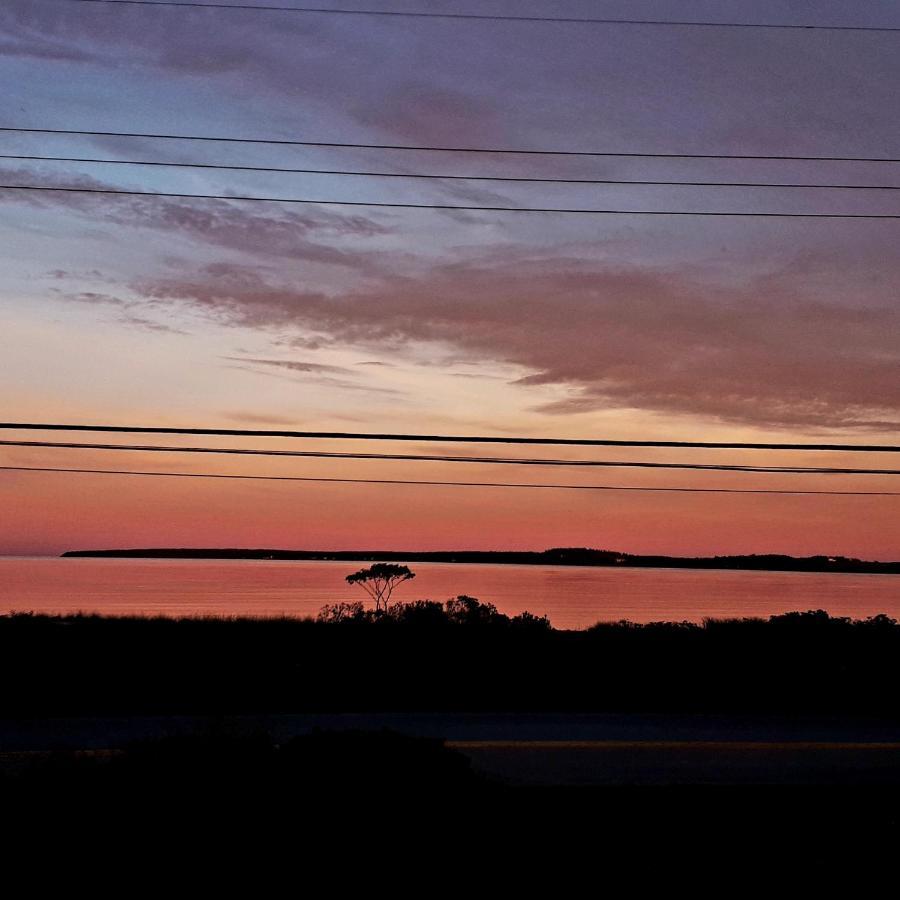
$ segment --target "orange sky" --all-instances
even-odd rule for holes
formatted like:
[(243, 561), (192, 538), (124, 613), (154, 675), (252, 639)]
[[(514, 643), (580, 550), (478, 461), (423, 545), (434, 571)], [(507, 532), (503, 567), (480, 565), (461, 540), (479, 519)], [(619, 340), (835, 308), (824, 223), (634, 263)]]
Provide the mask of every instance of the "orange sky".
[[(157, 546), (255, 546), (321, 549), (359, 548), (420, 549), (539, 549), (551, 546), (596, 546), (641, 553), (700, 555), (719, 553), (786, 552), (801, 555), (823, 553), (889, 559), (897, 554), (897, 498), (568, 491), (206, 480), (0, 472), (6, 513), (0, 525), (0, 544), (11, 554), (43, 554), (78, 548)], [(838, 489), (879, 489), (887, 479), (870, 476), (800, 476), (612, 469), (604, 471), (434, 463), (316, 460), (246, 460), (227, 457), (132, 453), (19, 449), (5, 452), (5, 464), (60, 465), (60, 453), (71, 467), (196, 472), (303, 475), (315, 477), (537, 482), (622, 485)], [(553, 457), (717, 461), (725, 451), (648, 451), (616, 449), (573, 453), (564, 449)], [(830, 465), (833, 454), (765, 454), (767, 464)], [(288, 448), (296, 445), (284, 440), (206, 438), (205, 445)], [(467, 453), (456, 445), (378, 445), (377, 451)], [(320, 441), (307, 446), (330, 450), (373, 450), (372, 445)], [(885, 460), (881, 455), (856, 454), (848, 461), (868, 467)], [(759, 462), (759, 454), (727, 452), (730, 462)], [(151, 443), (185, 443), (185, 439), (148, 438)], [(24, 439), (35, 439), (37, 433), (14, 432)], [(91, 441), (92, 435), (77, 434), (74, 440)], [(503, 446), (490, 452), (507, 455)]]

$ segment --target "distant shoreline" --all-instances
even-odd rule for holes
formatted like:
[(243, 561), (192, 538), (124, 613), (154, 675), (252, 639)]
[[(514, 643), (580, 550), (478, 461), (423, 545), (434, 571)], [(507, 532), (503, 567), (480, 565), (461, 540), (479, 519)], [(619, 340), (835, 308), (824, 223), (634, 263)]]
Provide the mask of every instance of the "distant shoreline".
[(358, 550), (333, 551), (225, 548), (143, 548), (139, 549), (76, 550), (63, 553), (63, 558), (116, 558), (262, 560), (433, 563), (469, 564), (578, 566), (636, 568), (725, 569), (732, 570), (875, 574), (900, 574), (900, 562), (883, 562), (824, 556), (801, 557), (773, 554), (736, 555), (709, 557), (687, 557), (638, 555), (585, 548), (560, 548), (540, 551), (398, 551)]

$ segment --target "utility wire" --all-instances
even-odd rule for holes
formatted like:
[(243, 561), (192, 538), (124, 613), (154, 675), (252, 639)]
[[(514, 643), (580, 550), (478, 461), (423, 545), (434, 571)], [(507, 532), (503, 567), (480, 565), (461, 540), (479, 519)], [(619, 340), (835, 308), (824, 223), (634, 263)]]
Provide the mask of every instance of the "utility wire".
[(243, 480), (383, 485), (410, 485), (448, 487), (509, 488), (595, 491), (664, 492), (697, 493), (851, 496), (900, 496), (900, 492), (868, 491), (841, 491), (715, 488), (555, 484), (535, 483), (457, 482), (387, 479), (366, 479), (247, 475), (212, 473), (156, 472), (144, 471), (17, 466), (0, 466), (0, 471), (110, 475)]
[(799, 24), (632, 19), (624, 19), (457, 13), (302, 7), (266, 4), (260, 5), (242, 3), (192, 2), (188, 0), (65, 0), (71, 2), (99, 4), (110, 6), (153, 6), (187, 8), (202, 8), (251, 11), (297, 13), (324, 15), (368, 17), (381, 17), (467, 21), (509, 22), (638, 26), (764, 29), (820, 31), (883, 32), (899, 32), (900, 27), (882, 26)]
[(877, 469), (761, 466), (686, 463), (668, 463), (635, 461), (575, 460), (531, 458), (484, 457), (414, 454), (383, 454), (352, 452), (304, 451), (146, 445), (96, 444), (90, 443), (0, 440), (0, 446), (55, 448), (149, 452), (200, 453), (303, 458), (414, 461), (539, 466), (676, 469), (790, 474), (831, 474), (900, 475), (900, 469)]
[(499, 206), (475, 206), (451, 204), (431, 204), (400, 202), (354, 201), (308, 198), (267, 197), (223, 194), (202, 194), (116, 189), (84, 188), (36, 185), (5, 185), (0, 185), (0, 190), (34, 192), (45, 192), (186, 199), (295, 204), (327, 206), (455, 211), (585, 215), (619, 215), (669, 217), (785, 218), (792, 219), (844, 219), (899, 220), (900, 214), (838, 213), (808, 213), (720, 211), (650, 210)]
[(900, 157), (799, 156), (791, 155), (658, 153), (508, 148), (486, 148), (416, 145), (403, 145), (251, 138), (220, 136), (156, 133), (125, 132), (47, 128), (0, 126), (0, 132), (9, 133), (131, 138), (166, 140), (183, 140), (240, 144), (405, 151), (521, 155), (538, 156), (667, 159), (736, 160), (829, 162), (900, 163)]
[(142, 426), (126, 426), (106, 424), (92, 424), (0, 422), (0, 430), (59, 431), (136, 434), (204, 435), (338, 440), (411, 441), (429, 443), (488, 443), (497, 444), (666, 448), (687, 448), (798, 451), (881, 452), (900, 452), (900, 445), (817, 443), (729, 442), (633, 440), (579, 438), (449, 435), (393, 433), (306, 431)]
[(649, 180), (627, 180), (547, 177), (499, 176), (429, 173), (408, 173), (323, 169), (171, 162), (140, 160), (119, 160), (99, 158), (0, 154), (0, 159), (24, 161), (83, 163), (150, 167), (181, 168), (248, 172), (413, 179), (479, 181), (491, 182), (590, 185), (685, 186), (700, 187), (773, 188), (801, 188), (855, 190), (874, 190), (895, 191), (900, 190), (900, 185), (843, 184), (823, 183), (685, 181)]

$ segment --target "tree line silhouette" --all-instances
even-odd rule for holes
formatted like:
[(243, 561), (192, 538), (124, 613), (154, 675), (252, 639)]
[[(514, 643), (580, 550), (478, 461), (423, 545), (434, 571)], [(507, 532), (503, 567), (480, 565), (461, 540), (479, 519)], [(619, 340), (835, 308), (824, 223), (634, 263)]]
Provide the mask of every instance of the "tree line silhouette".
[(0, 716), (56, 714), (223, 713), (346, 711), (736, 711), (849, 713), (900, 718), (900, 624), (883, 614), (863, 620), (829, 616), (825, 611), (794, 612), (768, 618), (659, 623), (602, 622), (584, 631), (558, 631), (544, 618), (526, 613), (511, 617), (474, 598), (463, 596), (441, 603), (426, 600), (392, 604), (386, 613), (350, 603), (325, 607), (317, 620), (288, 618), (160, 618), (17, 614), (0, 616), (0, 679), (17, 689), (0, 692)]

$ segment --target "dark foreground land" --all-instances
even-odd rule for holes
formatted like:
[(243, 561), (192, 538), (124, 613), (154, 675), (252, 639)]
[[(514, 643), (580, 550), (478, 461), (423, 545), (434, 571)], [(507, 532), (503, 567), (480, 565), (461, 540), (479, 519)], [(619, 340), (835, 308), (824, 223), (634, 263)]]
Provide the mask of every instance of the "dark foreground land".
[[(183, 841), (193, 849), (237, 838), (240, 857), (246, 856), (250, 839), (288, 844), (291, 857), (314, 867), (334, 852), (343, 866), (359, 861), (359, 848), (377, 834), (388, 838), (393, 864), (401, 869), (433, 854), (443, 878), (468, 865), (485, 874), (492, 868), (526, 877), (555, 855), (567, 866), (579, 861), (611, 870), (620, 864), (668, 867), (661, 873), (672, 879), (681, 866), (708, 875), (721, 867), (783, 865), (824, 867), (830, 873), (841, 860), (867, 860), (862, 873), (892, 859), (898, 836), (900, 785), (895, 776), (883, 784), (742, 785), (686, 783), (561, 786), (518, 783), (485, 771), (462, 747), (391, 731), (321, 730), (277, 742), (263, 732), (239, 734), (214, 729), (206, 733), (142, 741), (104, 752), (8, 754), (1, 779), (3, 822), (44, 845), (60, 829), (69, 843), (87, 833), (105, 854), (112, 838), (157, 842), (169, 850)], [(638, 870), (642, 881), (652, 873)]]
[(780, 615), (766, 620), (710, 620), (703, 623), (601, 623), (584, 631), (558, 631), (546, 619), (524, 614), (510, 618), (473, 599), (462, 597), (443, 605), (427, 601), (394, 606), (390, 615), (374, 616), (355, 603), (326, 608), (320, 619), (128, 618), (18, 614), (0, 617), (0, 679), (10, 688), (0, 693), (0, 716), (145, 715), (370, 712), (497, 713), (741, 713), (864, 716), (900, 722), (900, 624), (883, 615), (860, 621), (832, 617), (821, 611)]
[(122, 835), (187, 833), (192, 842), (219, 834), (270, 835), (320, 852), (323, 844), (344, 853), (361, 835), (392, 834), (392, 853), (422, 844), (467, 861), (495, 862), (500, 849), (520, 872), (557, 842), (570, 854), (598, 861), (674, 866), (701, 859), (703, 869), (777, 861), (831, 869), (840, 859), (887, 859), (900, 834), (900, 625), (885, 617), (855, 622), (814, 612), (751, 620), (645, 625), (606, 623), (584, 632), (560, 632), (534, 616), (504, 617), (487, 605), (464, 597), (448, 605), (414, 603), (377, 617), (353, 605), (328, 609), (321, 620), (134, 619), (13, 615), (0, 618), (0, 786), (3, 825), (44, 839), (48, 826), (114, 828)]

